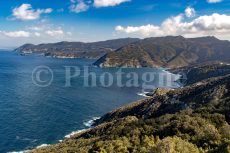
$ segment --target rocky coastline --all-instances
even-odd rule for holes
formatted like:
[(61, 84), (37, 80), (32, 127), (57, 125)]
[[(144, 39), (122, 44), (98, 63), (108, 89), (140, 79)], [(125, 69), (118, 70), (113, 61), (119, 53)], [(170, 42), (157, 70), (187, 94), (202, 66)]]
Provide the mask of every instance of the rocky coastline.
[[(230, 133), (228, 132), (230, 128), (230, 118), (229, 114), (230, 108), (230, 66), (226, 64), (218, 64), (214, 65), (205, 65), (192, 68), (190, 67), (184, 67), (183, 70), (189, 70), (188, 77), (188, 85), (175, 90), (163, 89), (157, 89), (153, 94), (146, 98), (117, 109), (106, 114), (99, 119), (95, 121), (93, 128), (74, 135), (58, 144), (48, 146), (29, 151), (33, 153), (64, 152), (80, 152), (84, 153), (91, 152), (109, 152), (113, 151), (118, 152), (147, 152), (160, 153), (167, 152), (168, 149), (181, 152), (185, 150), (189, 150), (195, 153), (224, 152), (228, 152), (230, 145)], [(192, 76), (197, 76), (195, 83), (194, 81)]]

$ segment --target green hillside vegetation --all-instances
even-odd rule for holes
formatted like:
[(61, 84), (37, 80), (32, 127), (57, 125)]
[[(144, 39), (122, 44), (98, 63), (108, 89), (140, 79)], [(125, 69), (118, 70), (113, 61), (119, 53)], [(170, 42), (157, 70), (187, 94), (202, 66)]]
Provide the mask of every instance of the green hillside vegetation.
[(186, 85), (190, 85), (196, 83), (201, 83), (202, 80), (205, 80), (212, 77), (223, 76), (229, 74), (230, 74), (230, 65), (225, 63), (212, 63), (214, 64), (202, 65), (204, 64), (199, 65), (195, 65), (187, 67), (176, 69), (169, 70), (174, 73), (183, 73), (185, 76), (186, 74)]
[[(211, 68), (207, 65), (199, 68), (199, 71), (191, 71), (188, 78), (192, 79), (190, 75), (196, 76), (196, 73), (206, 74), (207, 79), (202, 79), (203, 77), (198, 81), (203, 80), (201, 84), (192, 84), (185, 87), (165, 92), (162, 89), (160, 94), (154, 94), (152, 97), (138, 101), (108, 113), (95, 122), (95, 127), (66, 139), (61, 143), (37, 149), (30, 151), (33, 153), (104, 153), (230, 153), (230, 78), (230, 73), (223, 75), (212, 77), (204, 72), (214, 72), (212, 74), (222, 68), (222, 66), (215, 66)], [(228, 70), (230, 66), (225, 65)]]
[(220, 61), (224, 62), (230, 62), (230, 52), (229, 54), (230, 46), (230, 41), (223, 41), (213, 37), (189, 38), (185, 38), (181, 36), (168, 36), (166, 37), (147, 38), (133, 43), (125, 46), (113, 52), (108, 53), (95, 62), (95, 66), (96, 65), (103, 67), (163, 67), (174, 68), (186, 66), (193, 64), (208, 62)]

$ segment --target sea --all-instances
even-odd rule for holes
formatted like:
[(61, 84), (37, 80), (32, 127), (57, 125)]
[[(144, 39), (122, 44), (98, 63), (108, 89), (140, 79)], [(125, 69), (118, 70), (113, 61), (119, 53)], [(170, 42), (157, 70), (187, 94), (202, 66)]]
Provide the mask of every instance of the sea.
[[(176, 88), (180, 86), (175, 80), (178, 76), (170, 73), (162, 68), (100, 68), (93, 65), (95, 59), (60, 59), (31, 54), (24, 56), (12, 51), (0, 51), (0, 153), (17, 152), (25, 150), (29, 150), (38, 146), (57, 143), (74, 133), (91, 127), (93, 120), (112, 110), (128, 104), (129, 103), (144, 98), (145, 94), (147, 90), (159, 87)], [(162, 75), (174, 79), (161, 79)], [(154, 74), (154, 80), (152, 75), (150, 74)]]

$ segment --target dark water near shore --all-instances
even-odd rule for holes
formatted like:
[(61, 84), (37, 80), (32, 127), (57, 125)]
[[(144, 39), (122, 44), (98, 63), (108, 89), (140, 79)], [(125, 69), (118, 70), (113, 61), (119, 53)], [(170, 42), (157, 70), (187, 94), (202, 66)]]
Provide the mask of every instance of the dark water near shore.
[[(142, 87), (120, 87), (114, 84), (108, 87), (103, 87), (100, 83), (93, 87), (84, 87), (84, 80), (85, 76), (82, 74), (71, 81), (71, 87), (65, 87), (65, 66), (78, 66), (81, 72), (83, 73), (83, 66), (87, 65), (90, 72), (93, 72), (99, 78), (103, 73), (108, 72), (114, 77), (118, 69), (114, 68), (108, 69), (102, 69), (91, 66), (94, 60), (78, 59), (60, 59), (48, 58), (40, 56), (20, 56), (12, 52), (0, 52), (0, 153), (30, 149), (39, 145), (56, 143), (66, 135), (74, 131), (87, 128), (86, 124), (83, 123), (90, 120), (94, 117), (98, 117), (111, 110), (136, 100), (143, 98), (136, 93), (141, 92)], [(43, 88), (36, 85), (32, 82), (32, 73), (35, 67), (42, 65), (50, 67), (54, 73), (53, 81), (50, 86)], [(172, 75), (164, 71), (158, 69), (142, 68), (140, 69), (123, 69), (124, 73), (135, 72), (140, 75), (146, 72), (167, 73), (167, 75)], [(157, 85), (157, 78), (152, 83)], [(102, 79), (107, 80), (104, 75)], [(176, 87), (176, 84), (171, 85)]]

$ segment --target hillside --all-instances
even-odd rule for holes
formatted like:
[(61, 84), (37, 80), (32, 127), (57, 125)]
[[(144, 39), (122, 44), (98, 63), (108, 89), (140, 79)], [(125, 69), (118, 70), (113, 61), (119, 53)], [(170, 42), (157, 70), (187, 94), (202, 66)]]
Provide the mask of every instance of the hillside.
[[(114, 152), (127, 153), (131, 152), (138, 153), (193, 153), (230, 153), (230, 94), (230, 73), (218, 75), (212, 77), (208, 73), (206, 79), (200, 78), (201, 83), (188, 85), (185, 87), (173, 90), (168, 90), (165, 92), (163, 88), (156, 92), (152, 97), (138, 101), (113, 111), (106, 114), (96, 121), (94, 128), (88, 130), (75, 135), (58, 144), (36, 149), (30, 152), (35, 153), (62, 152), (101, 153), (110, 153)], [(221, 66), (213, 66), (207, 65), (199, 68), (206, 72), (215, 71), (216, 73), (221, 69), (225, 69)], [(230, 69), (230, 65), (224, 65), (226, 69)], [(196, 72), (200, 73), (200, 71), (193, 71), (194, 77)]]
[(26, 44), (14, 50), (21, 53), (36, 53), (43, 54), (46, 56), (60, 57), (73, 58), (98, 58), (109, 52), (113, 51), (128, 44), (138, 41), (140, 39), (132, 38), (126, 38), (122, 39), (117, 39), (104, 41), (88, 43), (78, 42), (62, 42), (56, 43), (42, 44), (36, 45), (30, 44)]
[(180, 81), (185, 81), (183, 82), (186, 86), (196, 83), (194, 84), (199, 84), (203, 82), (201, 81), (214, 77), (223, 76), (229, 74), (230, 74), (230, 64), (222, 63), (221, 64), (217, 63), (213, 63), (211, 64), (203, 65), (205, 64), (189, 66), (175, 69), (172, 69), (169, 71), (176, 74), (178, 74), (176, 73), (185, 75), (185, 78), (182, 77)]
[(166, 37), (147, 38), (127, 45), (113, 52), (108, 53), (95, 62), (95, 65), (102, 67), (164, 67), (173, 68), (187, 66), (193, 64), (211, 62), (217, 61), (230, 62), (230, 41), (223, 41), (213, 37), (189, 38), (185, 38), (181, 36), (168, 36)]

